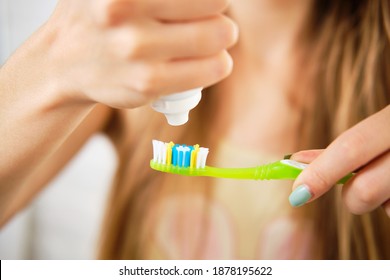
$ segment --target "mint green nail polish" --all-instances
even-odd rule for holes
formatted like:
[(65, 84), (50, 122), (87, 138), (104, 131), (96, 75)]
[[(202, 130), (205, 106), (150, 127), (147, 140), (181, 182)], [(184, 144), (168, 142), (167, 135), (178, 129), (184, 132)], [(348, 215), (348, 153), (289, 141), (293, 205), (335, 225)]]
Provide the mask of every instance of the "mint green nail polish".
[(309, 189), (310, 188), (306, 185), (304, 184), (299, 186), (290, 194), (289, 199), (290, 204), (294, 207), (298, 207), (304, 204), (308, 201), (309, 201), (312, 196)]

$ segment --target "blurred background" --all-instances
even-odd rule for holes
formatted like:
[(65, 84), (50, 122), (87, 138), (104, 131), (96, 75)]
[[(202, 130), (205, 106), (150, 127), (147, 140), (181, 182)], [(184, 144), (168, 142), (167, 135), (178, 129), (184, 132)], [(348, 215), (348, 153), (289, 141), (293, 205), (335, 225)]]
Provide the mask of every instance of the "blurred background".
[[(117, 163), (113, 146), (105, 136), (99, 134), (92, 137), (80, 152), (30, 205), (7, 224), (0, 229), (0, 259), (94, 259), (96, 254), (96, 246), (98, 241), (101, 223), (109, 190)], [(0, 0), (0, 65), (4, 64), (7, 58), (19, 46), (49, 17), (56, 4), (57, 0)]]

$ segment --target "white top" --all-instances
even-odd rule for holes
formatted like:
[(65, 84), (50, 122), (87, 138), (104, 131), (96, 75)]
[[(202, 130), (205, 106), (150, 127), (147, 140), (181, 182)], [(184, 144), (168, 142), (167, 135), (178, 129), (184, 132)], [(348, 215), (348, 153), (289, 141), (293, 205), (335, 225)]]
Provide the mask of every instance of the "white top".
[(168, 124), (174, 126), (178, 126), (183, 125), (188, 122), (190, 110), (196, 107), (200, 101), (202, 96), (201, 92), (203, 88), (198, 88), (190, 90), (179, 93), (176, 93), (162, 97), (154, 102), (152, 104), (152, 108), (158, 112), (163, 113), (167, 120)]

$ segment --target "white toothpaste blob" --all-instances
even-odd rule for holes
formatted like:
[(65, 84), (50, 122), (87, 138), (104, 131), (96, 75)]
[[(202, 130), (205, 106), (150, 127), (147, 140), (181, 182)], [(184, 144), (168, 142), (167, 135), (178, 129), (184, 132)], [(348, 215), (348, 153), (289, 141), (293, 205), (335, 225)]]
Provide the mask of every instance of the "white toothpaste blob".
[(179, 93), (177, 93), (162, 97), (151, 104), (151, 107), (156, 111), (164, 114), (167, 120), (168, 124), (175, 126), (179, 126), (184, 124), (188, 122), (190, 110), (196, 107), (200, 101), (202, 96), (201, 92), (203, 88), (194, 89)]

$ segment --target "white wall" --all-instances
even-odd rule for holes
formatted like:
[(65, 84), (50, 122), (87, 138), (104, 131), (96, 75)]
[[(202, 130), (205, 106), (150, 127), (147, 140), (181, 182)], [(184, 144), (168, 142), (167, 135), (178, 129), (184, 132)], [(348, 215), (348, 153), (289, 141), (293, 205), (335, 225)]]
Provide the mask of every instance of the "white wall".
[[(95, 255), (96, 242), (99, 235), (100, 225), (111, 180), (117, 163), (112, 145), (103, 135), (95, 135), (61, 173), (34, 201), (29, 207), (20, 213), (13, 220), (0, 230), (0, 259), (92, 259)], [(0, 0), (0, 64), (4, 63), (9, 55), (32, 33), (46, 20), (54, 8), (57, 1), (53, 0)]]

